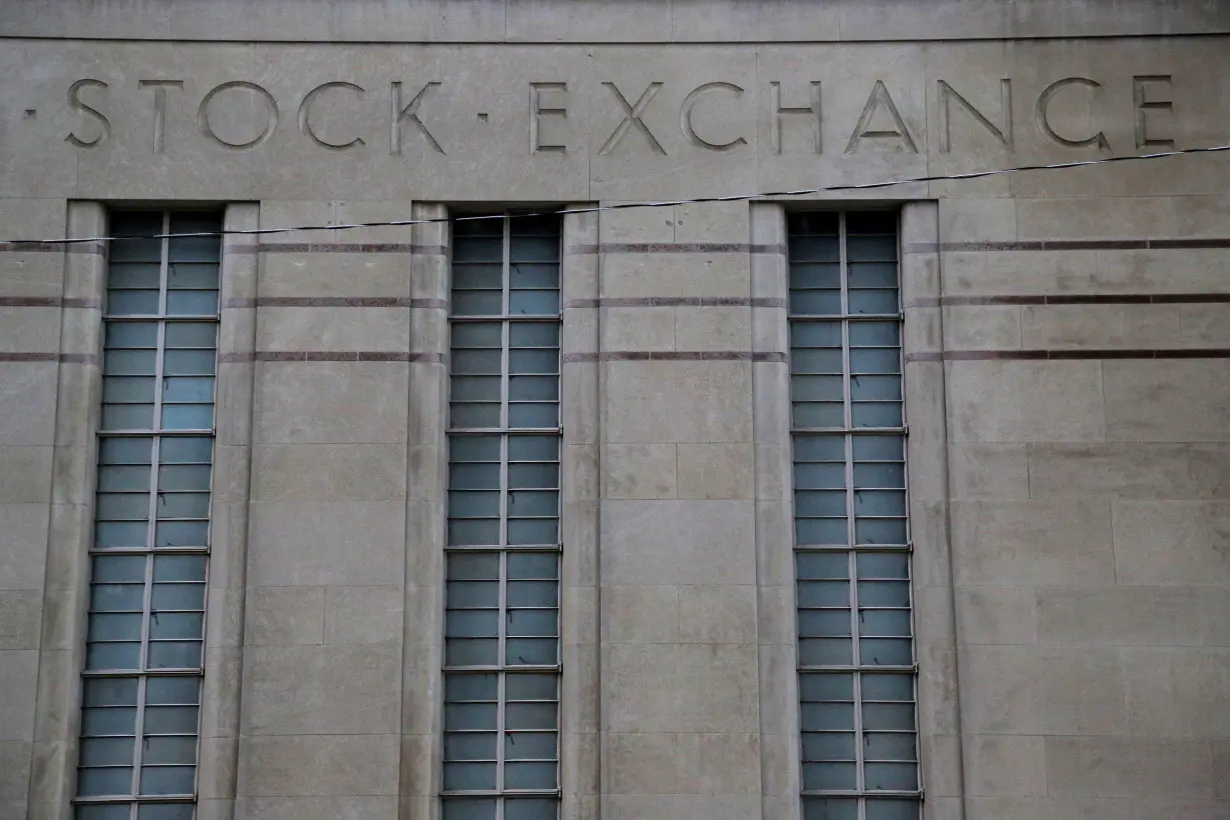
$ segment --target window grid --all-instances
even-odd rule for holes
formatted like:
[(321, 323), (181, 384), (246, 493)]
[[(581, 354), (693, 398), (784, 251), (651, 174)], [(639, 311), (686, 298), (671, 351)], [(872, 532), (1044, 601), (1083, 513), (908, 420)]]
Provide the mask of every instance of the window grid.
[(559, 507), (560, 229), (556, 217), (454, 222), (451, 336), (449, 513), (446, 561), (445, 717), (443, 820), (557, 820), (559, 795)]
[(800, 213), (789, 217), (792, 434), (794, 453), (796, 576), (798, 585), (800, 706), (805, 820), (916, 820), (920, 812), (916, 696), (905, 464), (896, 215), (880, 213)]
[(194, 816), (207, 568), (219, 290), (220, 241), (217, 237), (123, 239), (127, 236), (219, 230), (219, 219), (209, 214), (131, 213), (114, 215), (107, 279), (102, 408), (83, 699), (76, 808), (77, 820), (190, 820)]

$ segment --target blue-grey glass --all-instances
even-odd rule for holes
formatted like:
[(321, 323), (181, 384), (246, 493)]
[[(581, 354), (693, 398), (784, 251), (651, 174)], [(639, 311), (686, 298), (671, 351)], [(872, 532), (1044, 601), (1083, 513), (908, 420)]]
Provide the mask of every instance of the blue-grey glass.
[(190, 765), (196, 763), (197, 741), (196, 736), (168, 737), (146, 737), (143, 744), (142, 758), (143, 764), (169, 764)]
[(857, 518), (855, 522), (855, 540), (859, 545), (867, 544), (902, 545), (907, 543), (906, 522), (904, 518), (895, 519), (885, 518)]
[(157, 583), (152, 586), (151, 605), (155, 610), (187, 611), (195, 611), (202, 610), (204, 605), (204, 583), (175, 583)]
[[(167, 294), (167, 313), (171, 315), (214, 315), (218, 313), (219, 294), (217, 290), (169, 290)], [(185, 279), (190, 282), (194, 277), (188, 275)], [(212, 269), (214, 273), (216, 278), (216, 269)], [(193, 271), (198, 274), (203, 271)], [(176, 287), (174, 283), (169, 287)], [(188, 284), (180, 287), (192, 285)]]
[(852, 633), (851, 615), (848, 609), (803, 609), (798, 612), (798, 636), (803, 637), (850, 637)]
[(134, 737), (115, 737), (93, 738), (85, 737), (80, 741), (79, 765), (85, 767), (102, 766), (131, 765), (134, 757)]
[(554, 730), (558, 728), (558, 707), (555, 703), (509, 702), (505, 708), (505, 729), (521, 729)]
[(152, 438), (104, 438), (100, 443), (100, 451), (99, 460), (100, 464), (151, 464)]
[(124, 261), (112, 260), (107, 272), (107, 288), (115, 290), (130, 290), (134, 289), (155, 291), (159, 288), (160, 268), (160, 262), (155, 259), (147, 261)]
[(791, 313), (799, 315), (842, 315), (840, 290), (791, 290), (789, 298), (789, 309)]
[(470, 241), (470, 237), (494, 237), (498, 239), (502, 237), (506, 221), (503, 215), (485, 215), (481, 217), (456, 217), (451, 224), (455, 240), (458, 244)]
[(475, 349), (490, 348), (500, 349), (502, 345), (502, 322), (466, 322), (452, 324), (450, 328), (451, 344), (452, 348), (471, 348)]
[(153, 211), (122, 211), (112, 214), (110, 222), (110, 231), (113, 236), (120, 237), (112, 241), (109, 246), (109, 259), (149, 258), (158, 259), (161, 248), (161, 240), (146, 238), (123, 238), (133, 236), (144, 237), (163, 233), (163, 217), (161, 213)]
[(452, 296), (452, 306), (454, 314), (460, 316), (498, 316), (503, 314), (503, 294), (500, 290), (488, 291), (462, 291), (454, 290)]
[(142, 584), (100, 584), (96, 583), (91, 586), (91, 601), (90, 608), (92, 612), (140, 612), (143, 606), (144, 588)]
[[(100, 678), (84, 680), (82, 702), (85, 708), (136, 705), (138, 693), (138, 679), (134, 677), (128, 678)], [(117, 732), (106, 732), (102, 734), (130, 733), (132, 729), (121, 729)], [(96, 732), (86, 732), (83, 734), (100, 734)]]
[(99, 491), (104, 492), (137, 491), (148, 491), (150, 487), (151, 475), (150, 469), (146, 466), (101, 466), (97, 474), (97, 483)]
[(800, 718), (802, 728), (806, 730), (854, 730), (854, 707), (853, 703), (803, 702), (800, 707)]
[(800, 260), (818, 260), (836, 262), (840, 259), (840, 240), (838, 235), (816, 236), (806, 236), (792, 235), (789, 239), (789, 255), (791, 267), (800, 267)]
[(493, 290), (498, 291), (502, 289), (503, 267), (502, 262), (459, 262), (455, 261), (452, 268), (452, 284), (454, 291)]
[(495, 428), (500, 426), (500, 413), (501, 407), (498, 401), (493, 403), (451, 403), (449, 423), (454, 428), (467, 429)]
[(559, 563), (558, 555), (554, 553), (519, 552), (508, 555), (507, 571), (509, 579), (517, 580), (538, 579), (558, 579)]
[(450, 516), (459, 517), (465, 516), (482, 517), (498, 517), (500, 506), (500, 493), (494, 490), (486, 491), (459, 491), (453, 490), (448, 493), (448, 507)]
[(143, 617), (140, 613), (96, 613), (89, 615), (88, 623), (87, 640), (92, 641), (139, 641), (141, 637), (141, 632)]
[(799, 607), (848, 607), (850, 603), (849, 581), (798, 581), (797, 586), (797, 603)]
[(152, 614), (150, 621), (150, 638), (154, 640), (199, 639), (203, 636), (203, 614), (162, 612)]
[(559, 267), (558, 263), (537, 264), (530, 262), (512, 263), (510, 267), (510, 290), (514, 292), (533, 289), (540, 290), (550, 290), (559, 288)]
[(134, 670), (140, 668), (140, 642), (131, 642), (129, 643), (87, 643), (86, 654), (86, 668), (92, 670), (104, 670), (108, 669), (125, 670)]
[(861, 463), (856, 461), (853, 470), (854, 483), (856, 488), (866, 488), (903, 489), (905, 485), (905, 469), (903, 463), (879, 462), (869, 462)]
[(858, 800), (853, 798), (830, 798), (804, 797), (804, 805), (803, 820), (858, 820)]
[(452, 607), (471, 607), (475, 608), (490, 607), (497, 607), (499, 603), (499, 588), (498, 581), (459, 581), (451, 580), (446, 583), (448, 605)]
[(201, 262), (184, 260), (170, 264), (168, 268), (168, 313), (198, 313), (198, 310), (182, 311), (171, 310), (171, 304), (174, 298), (179, 295), (170, 291), (191, 289), (203, 292), (216, 294), (218, 288), (219, 268), (216, 262)]
[(916, 789), (918, 785), (917, 776), (917, 766), (913, 763), (899, 763), (867, 762), (864, 766), (865, 788), (869, 791), (906, 791)]
[(837, 673), (819, 672), (802, 672), (799, 676), (799, 694), (801, 701), (813, 701), (836, 700), (853, 701), (853, 674), (846, 672)]
[(500, 485), (500, 466), (496, 463), (453, 462), (450, 466), (449, 473), (449, 489), (479, 489), (498, 490)]
[(505, 764), (505, 787), (509, 789), (536, 789), (549, 790), (557, 787), (557, 764), (553, 762), (510, 762)]
[(498, 664), (498, 638), (446, 638), (445, 647), (446, 666), (492, 666)]
[(496, 763), (444, 763), (443, 786), (445, 790), (487, 790), (494, 789), (496, 785)]
[(499, 675), (492, 673), (476, 673), (462, 674), (450, 673), (445, 676), (445, 700), (450, 701), (494, 701), (498, 696)]
[(109, 708), (85, 708), (82, 712), (82, 736), (130, 735), (135, 731), (136, 711), (135, 707), (113, 707)]
[(853, 650), (852, 641), (848, 638), (808, 638), (800, 637), (798, 644), (798, 659), (800, 664), (811, 666), (847, 666), (853, 664)]
[(508, 515), (513, 516), (557, 516), (559, 512), (558, 497), (558, 491), (535, 491), (520, 490), (508, 492)]
[(495, 703), (445, 703), (445, 726), (452, 730), (479, 730), (486, 729), (493, 730), (497, 728), (498, 711)]
[(103, 379), (103, 394), (102, 398), (104, 403), (137, 403), (154, 402), (156, 381), (153, 376), (135, 377), (113, 377), (109, 376)]
[(846, 518), (813, 518), (809, 519), (797, 518), (795, 522), (796, 543), (800, 545), (843, 545), (848, 543), (848, 531)]
[(194, 705), (199, 703), (200, 693), (200, 677), (191, 677), (175, 676), (173, 677), (152, 677), (147, 680), (146, 699), (147, 704), (154, 705)]
[(908, 638), (862, 638), (860, 642), (860, 657), (862, 665), (887, 666), (907, 666), (913, 664), (912, 641)]
[(914, 698), (914, 689), (912, 676), (903, 674), (865, 673), (861, 676), (861, 686), (862, 696), (865, 701), (890, 701), (911, 702)]
[(504, 820), (557, 820), (559, 804), (555, 798), (512, 798), (505, 801), (504, 812)]
[(141, 375), (152, 376), (156, 370), (156, 351), (150, 350), (121, 350), (105, 350), (104, 357), (104, 371), (108, 376), (121, 375)]
[(447, 537), (449, 546), (477, 546), (498, 545), (499, 539), (499, 519), (483, 519), (479, 520), (458, 518), (451, 518), (447, 524)]
[(542, 376), (514, 375), (509, 378), (509, 398), (514, 401), (559, 401), (559, 377), (554, 375)]
[(860, 581), (857, 583), (859, 604), (866, 607), (908, 607), (910, 603), (909, 581)]
[(802, 746), (803, 760), (807, 762), (830, 761), (851, 761), (856, 759), (855, 733), (851, 732), (803, 732), (802, 737)]
[(910, 637), (912, 630), (909, 610), (880, 609), (862, 609), (859, 614), (859, 633), (864, 636), (883, 637)]
[(508, 701), (514, 701), (555, 700), (558, 695), (559, 677), (553, 673), (520, 673), (507, 675), (505, 679), (505, 696)]
[(848, 301), (849, 313), (857, 315), (897, 315), (900, 310), (898, 292), (894, 290), (849, 290), (848, 295)]
[[(456, 238), (452, 251), (454, 262), (461, 261), (501, 261), (503, 257), (503, 240), (501, 236), (489, 237), (465, 236)], [(494, 224), (499, 224), (497, 219)]]
[(864, 701), (862, 705), (862, 713), (863, 729), (868, 730), (890, 730), (915, 731), (915, 720), (914, 705), (910, 703), (889, 703), (867, 702), (868, 696), (864, 693)]
[(557, 581), (508, 581), (506, 585), (506, 606), (511, 607), (553, 607), (558, 606), (559, 585)]
[(868, 234), (860, 235), (852, 233), (846, 237), (846, 253), (849, 260), (854, 261), (870, 260), (875, 261), (895, 261), (897, 257), (898, 240), (896, 236), (891, 234)]
[(917, 761), (917, 748), (916, 739), (914, 733), (886, 732), (869, 732), (864, 734), (863, 745), (865, 759), (880, 761)]
[(465, 553), (452, 553), (447, 556), (447, 576), (450, 581), (496, 580), (500, 577), (500, 557), (498, 553), (492, 552), (469, 552)]
[(158, 492), (155, 508), (158, 519), (188, 518), (201, 518), (209, 516), (209, 507), (210, 497), (208, 493)]
[(165, 332), (165, 343), (168, 348), (215, 348), (217, 341), (216, 337), (218, 325), (212, 322), (173, 322), (167, 324)]
[(867, 801), (866, 810), (866, 820), (918, 820), (920, 814), (921, 802), (915, 799), (875, 799)]
[(869, 490), (859, 489), (854, 491), (854, 511), (857, 516), (902, 516), (906, 514), (905, 492), (901, 490)]
[(210, 463), (212, 459), (213, 443), (212, 437), (183, 436), (163, 439), (160, 444), (160, 456), (159, 460), (161, 464), (184, 463)]
[(492, 799), (461, 799), (449, 798), (442, 801), (442, 820), (495, 820), (496, 812), (496, 801)]
[(454, 463), (477, 462), (498, 462), (500, 458), (500, 435), (456, 435), (449, 438), (449, 453), (450, 461)]
[(150, 496), (148, 492), (128, 493), (109, 493), (101, 492), (97, 494), (96, 516), (101, 519), (120, 520), (148, 520)]
[(176, 349), (164, 351), (164, 373), (170, 376), (174, 375), (183, 376), (209, 376), (215, 373), (217, 353), (213, 350)]
[[(194, 262), (212, 262), (216, 263), (220, 260), (221, 240), (220, 236), (182, 236), (168, 239), (168, 259), (173, 262), (189, 261)], [(195, 233), (217, 231), (221, 228), (215, 219), (195, 217), (181, 217), (177, 215), (171, 218), (171, 233)]]
[(548, 236), (554, 238), (557, 242), (561, 231), (561, 217), (553, 214), (534, 215), (524, 214), (518, 214), (507, 221), (511, 237), (536, 236)]
[(444, 760), (495, 760), (497, 755), (497, 732), (446, 732), (444, 736)]
[(796, 557), (796, 571), (798, 579), (849, 579), (849, 561), (847, 553), (835, 552), (797, 552)]
[(860, 579), (909, 579), (909, 554), (904, 552), (893, 552), (875, 551), (858, 553), (856, 560), (856, 571)]
[(507, 541), (509, 545), (520, 546), (552, 546), (559, 543), (559, 519), (554, 517), (545, 518), (509, 518), (507, 522)]
[(557, 758), (558, 752), (557, 734), (553, 732), (510, 732), (505, 734), (504, 756), (506, 760), (553, 760)]
[(841, 321), (800, 321), (790, 323), (789, 330), (790, 347), (809, 348), (840, 348), (842, 344)]
[(211, 468), (205, 465), (182, 465), (180, 466), (164, 466), (159, 468), (158, 475), (158, 487), (161, 492), (178, 491), (190, 491), (195, 490), (208, 492), (210, 488)]
[(559, 348), (561, 326), (558, 321), (538, 322), (519, 321), (510, 323), (509, 336), (511, 347), (534, 348)]
[(208, 545), (208, 521), (158, 521), (155, 526), (155, 547), (203, 547)]
[(559, 353), (557, 349), (514, 348), (509, 351), (509, 362), (510, 372), (516, 374), (559, 374)]
[(898, 267), (896, 262), (869, 262), (855, 263), (848, 264), (848, 286), (853, 289), (870, 288), (896, 289), (898, 285)]
[(164, 380), (163, 387), (163, 401), (171, 403), (195, 403), (212, 402), (214, 395), (214, 377), (171, 377)]
[(857, 348), (850, 351), (850, 360), (851, 372), (857, 374), (874, 374), (878, 373), (895, 374), (900, 373), (901, 355), (898, 348)]
[[(794, 481), (796, 489), (844, 489), (846, 485), (846, 477), (845, 464), (840, 462), (795, 462), (794, 469)], [(796, 447), (796, 459), (798, 454)]]
[(559, 463), (513, 463), (508, 466), (508, 489), (553, 489), (559, 487)]
[(559, 406), (557, 402), (549, 403), (512, 403), (509, 407), (508, 422), (510, 427), (526, 428), (533, 429), (559, 427)]
[(130, 794), (132, 789), (132, 766), (126, 767), (100, 768), (82, 768), (78, 770), (78, 795), (85, 797), (106, 796), (120, 796)]
[(102, 409), (101, 430), (148, 430), (153, 428), (153, 405), (121, 404), (104, 405)]
[(499, 402), (501, 398), (501, 376), (458, 376), (451, 377), (450, 390), (450, 398), (454, 402), (491, 401)]
[(109, 315), (122, 316), (155, 315), (159, 313), (159, 290), (108, 290), (106, 301), (106, 311)]
[(845, 490), (805, 491), (801, 490), (794, 493), (795, 514), (799, 516), (845, 516), (847, 496)]
[(445, 631), (446, 637), (456, 638), (483, 637), (494, 637), (498, 635), (499, 621), (499, 611), (494, 609), (470, 610), (449, 609), (446, 614), (446, 620)]
[(558, 461), (560, 440), (558, 435), (518, 435), (508, 437), (508, 456), (511, 461)]
[(839, 402), (813, 402), (809, 403), (797, 402), (793, 404), (792, 409), (793, 426), (808, 428), (844, 427), (844, 405)]
[(171, 734), (195, 734), (198, 730), (198, 706), (148, 706), (145, 712), (144, 731), (146, 735)]
[(197, 641), (160, 641), (149, 644), (147, 666), (152, 669), (195, 669), (201, 667), (201, 643)]
[(559, 290), (516, 290), (509, 293), (509, 315), (558, 315), (560, 299)]
[(803, 768), (803, 789), (808, 790), (854, 790), (857, 786), (857, 765), (853, 762), (822, 762), (820, 763), (804, 763)]
[(792, 437), (793, 452), (795, 460), (800, 462), (809, 461), (833, 461), (844, 462), (845, 456), (845, 446), (844, 437), (831, 435), (814, 435), (800, 434)]
[(138, 806), (137, 820), (193, 820), (195, 804), (188, 802), (180, 803), (144, 803)]
[(901, 327), (899, 322), (891, 321), (883, 322), (861, 321), (850, 323), (849, 330), (850, 346), (855, 347), (900, 347), (901, 341), (900, 333)]
[(862, 428), (889, 427), (899, 427), (903, 425), (902, 407), (899, 402), (888, 402), (866, 403), (855, 402), (852, 406), (852, 426)]
[(791, 365), (791, 373), (796, 374), (841, 374), (843, 370), (842, 350), (838, 349), (824, 348), (792, 348), (790, 357)]
[(506, 612), (506, 634), (510, 637), (554, 637), (559, 635), (558, 616), (558, 610), (554, 609), (537, 610), (533, 609), (513, 609)]
[(141, 793), (145, 795), (176, 795), (193, 793), (195, 780), (195, 769), (191, 766), (143, 766), (140, 781)]
[(902, 397), (902, 382), (900, 376), (894, 375), (881, 376), (865, 375), (851, 376), (851, 397), (853, 401), (900, 401)]
[(853, 456), (856, 461), (876, 461), (899, 462), (904, 459), (904, 437), (899, 435), (862, 435), (853, 437)]
[(556, 236), (519, 236), (515, 235), (510, 237), (510, 260), (514, 262), (521, 262), (528, 261), (533, 262), (558, 260), (560, 256), (560, 238)]
[(811, 401), (834, 401), (841, 402), (844, 397), (844, 386), (842, 376), (795, 375), (791, 380), (790, 385), (791, 399), (796, 402)]
[(153, 577), (156, 582), (172, 582), (176, 581), (203, 582), (205, 578), (206, 557), (202, 555), (188, 555), (184, 556), (161, 555), (154, 558), (154, 572)]
[(95, 584), (100, 584), (120, 582), (130, 582), (143, 583), (145, 574), (147, 560), (145, 556), (98, 556), (93, 559), (91, 581)]
[(454, 349), (451, 357), (452, 373), (456, 375), (498, 375), (501, 371), (501, 352), (497, 349)]

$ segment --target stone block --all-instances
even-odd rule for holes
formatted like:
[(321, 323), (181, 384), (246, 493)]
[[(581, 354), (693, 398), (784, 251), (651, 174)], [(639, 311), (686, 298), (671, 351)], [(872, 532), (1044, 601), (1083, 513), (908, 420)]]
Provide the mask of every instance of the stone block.
[(605, 547), (601, 555), (603, 584), (754, 584), (756, 553), (752, 501), (611, 501), (603, 504), (600, 538)]
[(252, 484), (251, 498), (257, 501), (371, 501), (402, 498), (406, 496), (407, 463), (405, 446), (399, 443), (376, 444), (301, 444), (256, 446), (253, 451)]
[(0, 650), (0, 691), (6, 694), (0, 701), (0, 741), (29, 741), (33, 739), (39, 654), (38, 650)]
[(1186, 498), (1197, 497), (1189, 467), (1188, 448), (1181, 445), (1141, 443), (1127, 444), (1029, 444), (1029, 474), (1030, 494), (1036, 498), (1090, 495), (1123, 498)]
[(4, 520), (4, 526), (0, 528), (0, 590), (42, 589), (47, 548), (48, 512), (45, 504), (26, 503), (22, 504), (0, 504), (0, 520)]
[(636, 585), (603, 586), (601, 590), (601, 618), (603, 640), (614, 643), (675, 643), (680, 641), (680, 586)]
[(602, 310), (601, 327), (601, 349), (608, 351), (672, 351), (676, 349), (676, 329), (675, 310), (670, 307), (609, 307)]
[(983, 644), (1002, 645), (1032, 644), (1038, 642), (1038, 613), (1037, 592), (1032, 588), (995, 585), (958, 587), (955, 591), (956, 611), (959, 622), (959, 634), (963, 644), (979, 645)]
[(1107, 361), (1102, 363), (1106, 408), (1106, 437), (1108, 441), (1189, 442), (1223, 442), (1227, 434), (1220, 420), (1230, 402), (1230, 382), (1224, 378), (1224, 363), (1217, 359), (1199, 360)]
[(750, 279), (748, 254), (737, 253), (687, 253), (665, 254), (636, 253), (632, 254), (602, 253), (601, 296), (605, 298), (674, 297), (693, 296), (720, 297), (743, 297), (749, 293)]
[(57, 365), (53, 362), (0, 362), (0, 384), (4, 384), (4, 411), (0, 415), (0, 445), (53, 445), (54, 439), (57, 399)]
[(751, 499), (755, 493), (753, 472), (754, 468), (753, 445), (749, 443), (737, 443), (699, 444), (682, 442), (676, 445), (678, 462), (678, 496), (682, 499)]
[(963, 791), (962, 751), (960, 738), (946, 735), (925, 735), (919, 739), (921, 759), (921, 778), (926, 787), (930, 802), (932, 796), (960, 796)]
[(24, 802), (27, 798), (30, 776), (32, 748), (33, 744), (26, 741), (0, 741), (0, 802), (0, 807), (6, 802)]
[[(961, 397), (950, 416), (950, 439), (955, 442), (1074, 442), (1103, 440), (1107, 429), (1102, 390), (1102, 374), (1099, 362), (1079, 361), (1051, 362), (1012, 361), (963, 361), (949, 363), (946, 371), (949, 396)], [(1114, 405), (1107, 389), (1106, 406)]]
[(267, 362), (258, 369), (255, 428), (256, 441), (267, 444), (294, 444), (315, 443), (346, 444), (403, 442), (406, 435), (407, 366), (401, 363), (371, 362)]
[(1190, 501), (1114, 501), (1113, 506), (1115, 564), (1116, 579), (1119, 584), (1147, 586), (1178, 586), (1230, 585), (1230, 563), (1225, 558), (1230, 545), (1230, 503)]
[(749, 732), (727, 733), (696, 732), (678, 735), (676, 764), (678, 768), (679, 792), (686, 794), (759, 794), (761, 789), (760, 754), (760, 742), (758, 734)]
[(0, 306), (0, 351), (16, 353), (49, 353), (58, 352), (60, 345), (60, 327), (61, 309), (57, 307), (25, 306)]
[(1188, 646), (1215, 645), (1230, 638), (1230, 625), (1220, 621), (1230, 613), (1230, 604), (1224, 591), (1216, 588), (1117, 587), (1097, 589), (1040, 589), (1036, 591), (1038, 641), (1049, 644), (1082, 644), (1102, 646)]
[(1023, 239), (1057, 239), (1128, 238), (1170, 236), (1177, 230), (1173, 201), (1170, 197), (1131, 196), (1096, 198), (1017, 198), (1016, 205), (1018, 238)]
[(686, 643), (748, 643), (757, 641), (757, 588), (750, 585), (690, 585), (678, 587), (678, 615), (679, 641)]
[(1139, 647), (1123, 650), (1123, 667), (1126, 681), (1129, 729), (1131, 735), (1152, 738), (1230, 738), (1230, 651), (1220, 649)]
[(677, 490), (677, 464), (676, 443), (654, 443), (650, 444), (606, 444), (601, 464), (604, 474), (604, 497), (612, 499), (666, 499), (675, 497)]
[(1017, 306), (950, 306), (943, 309), (943, 349), (948, 350), (1019, 350), (1022, 346), (1021, 308)]
[(970, 766), (967, 776), (969, 794), (976, 796), (1046, 796), (1047, 792), (1044, 738), (1031, 736), (977, 735), (969, 738), (969, 749), (965, 757)]
[(604, 735), (604, 792), (608, 794), (677, 794), (680, 787), (679, 774), (680, 736), (674, 733), (654, 732), (613, 732)]
[(1191, 349), (1225, 347), (1230, 337), (1226, 330), (1226, 311), (1223, 305), (1176, 304), (1153, 304), (1149, 305), (1056, 305), (1023, 307), (1022, 330), (1024, 347), (1047, 349)]
[(43, 606), (42, 593), (38, 590), (10, 590), (0, 592), (0, 650), (23, 650), (40, 648), (41, 619)]
[(406, 511), (404, 503), (395, 501), (340, 502), (260, 502), (252, 504), (249, 543), (250, 566), (248, 583), (259, 586), (402, 585), (404, 572)]
[(323, 642), (324, 606), (325, 590), (318, 586), (275, 586), (271, 587), (255, 587), (250, 590), (245, 619), (247, 632), (244, 643), (249, 646), (281, 646), (301, 644), (315, 645)]
[(348, 351), (399, 351), (408, 349), (410, 329), (410, 312), (401, 307), (261, 307), (257, 327), (257, 349), (287, 351), (311, 350)]
[(1010, 198), (968, 198), (952, 197), (938, 200), (939, 236), (946, 242), (995, 242), (1014, 241), (1017, 237), (1016, 203)]
[(1125, 797), (1154, 798), (1162, 794), (1182, 795), (1191, 800), (1210, 800), (1214, 788), (1211, 744), (1207, 741), (1170, 741), (1115, 737), (1047, 737), (1045, 741), (1046, 769), (1049, 794), (1058, 797)]
[(323, 644), (394, 644), (401, 641), (403, 628), (403, 608), (407, 605), (405, 593), (396, 586), (332, 586), (325, 589), (323, 632)]
[(310, 735), (244, 738), (241, 742), (239, 792), (246, 797), (370, 796), (396, 796), (399, 762), (399, 736), (395, 734), (367, 735)]
[(611, 362), (606, 365), (606, 434), (608, 442), (726, 442), (751, 440), (751, 371), (748, 363), (712, 361), (682, 362)]
[(1030, 497), (1030, 483), (1028, 445), (1020, 444), (988, 444), (967, 443), (949, 445), (948, 450), (949, 481), (951, 497), (956, 500), (978, 498), (1025, 499)]
[[(751, 314), (748, 308), (719, 306), (691, 306), (674, 308), (675, 342), (677, 350), (692, 351), (746, 351), (752, 349), (751, 328)], [(785, 349), (779, 346), (774, 352)]]

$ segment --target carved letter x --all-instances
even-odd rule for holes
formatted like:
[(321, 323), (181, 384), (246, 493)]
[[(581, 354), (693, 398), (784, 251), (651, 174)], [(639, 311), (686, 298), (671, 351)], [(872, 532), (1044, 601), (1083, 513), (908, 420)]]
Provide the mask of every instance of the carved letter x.
[(634, 105), (630, 105), (626, 99), (614, 84), (609, 81), (602, 84), (610, 89), (623, 109), (625, 118), (600, 149), (598, 153), (602, 155), (610, 154), (626, 134), (631, 126), (635, 126), (649, 141), (653, 150), (665, 156), (666, 152), (641, 119), (641, 114), (656, 95), (662, 86), (662, 82), (652, 82), (642, 94)]

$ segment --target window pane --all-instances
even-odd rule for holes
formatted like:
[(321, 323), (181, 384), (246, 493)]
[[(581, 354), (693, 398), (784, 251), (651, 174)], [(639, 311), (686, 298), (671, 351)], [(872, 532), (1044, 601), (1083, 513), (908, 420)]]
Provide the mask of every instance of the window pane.
[(921, 801), (909, 799), (877, 799), (867, 801), (866, 814), (867, 820), (918, 820), (921, 806)]
[(557, 785), (557, 764), (553, 762), (507, 762), (505, 766), (505, 788), (512, 789), (554, 789)]
[(532, 798), (512, 798), (505, 801), (504, 820), (557, 820), (559, 802), (554, 799)]
[(194, 803), (170, 803), (164, 804), (146, 803), (140, 805), (138, 809), (138, 820), (193, 820), (194, 814)]
[(497, 708), (495, 703), (447, 703), (445, 707), (445, 725), (448, 729), (457, 730), (490, 729), (497, 729)]
[(144, 729), (146, 734), (196, 734), (198, 729), (198, 708), (194, 706), (148, 706), (145, 713), (145, 720)]
[(445, 790), (487, 790), (494, 789), (496, 785), (496, 763), (444, 763), (443, 786)]
[(141, 776), (141, 794), (167, 795), (190, 794), (194, 791), (195, 771), (194, 767), (188, 766), (165, 767), (159, 766), (143, 766)]
[(444, 759), (449, 760), (495, 760), (497, 755), (497, 739), (498, 735), (494, 732), (446, 732), (444, 736)]
[(101, 766), (131, 765), (134, 757), (134, 738), (130, 737), (122, 738), (92, 738), (86, 737), (81, 740), (79, 759), (79, 765), (84, 767)]
[(445, 698), (449, 701), (474, 701), (495, 700), (498, 695), (498, 675), (490, 673), (484, 674), (447, 674), (445, 681)]
[(859, 820), (858, 809), (858, 800), (851, 798), (828, 798), (804, 797), (804, 820)]
[(118, 796), (132, 794), (132, 767), (116, 767), (114, 768), (81, 768), (78, 772), (78, 794), (82, 796)]
[(100, 707), (92, 708), (86, 707), (82, 713), (82, 737), (97, 736), (130, 735), (135, 732), (136, 714), (136, 707)]
[(142, 756), (143, 764), (194, 764), (196, 760), (197, 738), (189, 735), (189, 737), (147, 737), (144, 741)]
[[(443, 801), (443, 815), (442, 820), (495, 820), (496, 814), (496, 801), (492, 799), (455, 799), (451, 798)], [(505, 820), (514, 820), (507, 816)]]
[(75, 820), (130, 820), (130, 809), (128, 804), (84, 804), (75, 806)]
[(511, 732), (505, 734), (505, 751), (504, 755), (506, 760), (555, 760), (558, 752), (557, 735), (552, 732)]
[(852, 790), (857, 787), (856, 772), (857, 767), (854, 762), (845, 763), (837, 762), (825, 762), (821, 763), (803, 763), (803, 786), (805, 790), (824, 790), (831, 789)]
[(217, 343), (217, 324), (212, 322), (175, 322), (166, 324), (165, 335), (165, 343), (168, 348), (214, 348)]
[(528, 729), (553, 730), (558, 728), (557, 718), (558, 709), (555, 703), (531, 703), (519, 702), (506, 705), (505, 724), (507, 729)]

